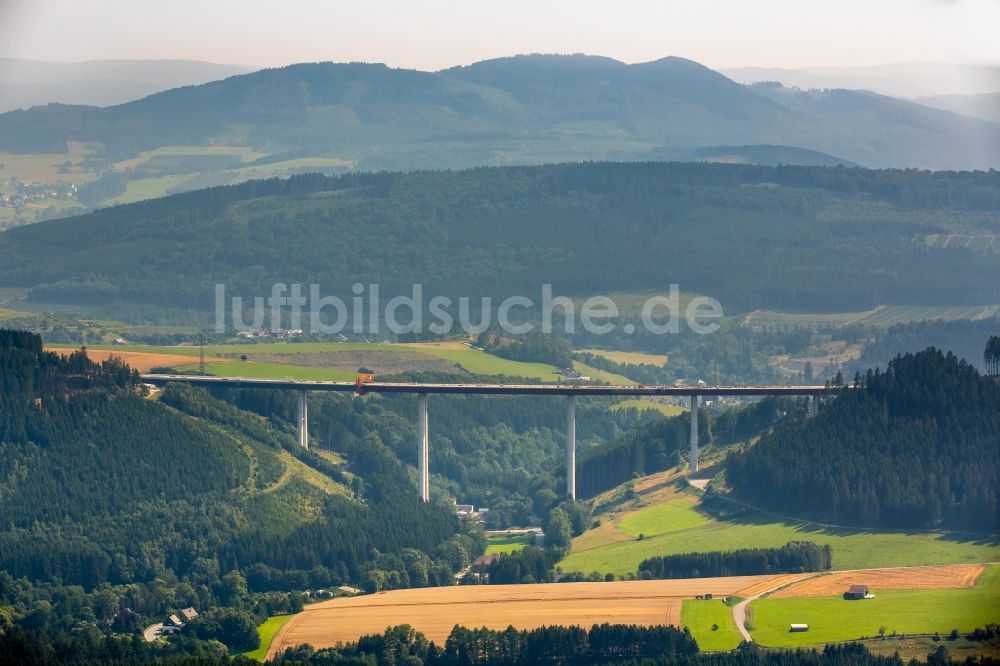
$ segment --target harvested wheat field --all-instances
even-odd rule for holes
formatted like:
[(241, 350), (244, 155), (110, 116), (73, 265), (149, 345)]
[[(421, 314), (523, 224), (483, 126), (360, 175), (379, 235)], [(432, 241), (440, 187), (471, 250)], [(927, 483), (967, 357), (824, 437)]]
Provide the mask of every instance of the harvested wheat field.
[(867, 585), (877, 594), (878, 589), (948, 589), (973, 587), (979, 576), (986, 568), (986, 564), (959, 564), (949, 565), (872, 569), (857, 571), (839, 571), (812, 577), (787, 587), (771, 595), (771, 598), (817, 597), (842, 594), (853, 584)]
[(682, 600), (701, 594), (731, 595), (779, 576), (746, 576), (740, 577), (618, 582), (464, 586), (399, 590), (350, 598), (343, 598), (308, 606), (284, 626), (272, 642), (268, 657), (288, 647), (305, 643), (318, 647), (332, 646), (339, 642), (354, 641), (362, 635), (380, 633), (388, 626), (408, 624), (441, 645), (455, 625), (501, 629), (511, 625), (520, 629), (529, 629), (545, 625), (578, 625), (587, 627), (604, 622), (646, 625), (679, 625)]
[[(739, 591), (739, 596), (744, 597), (753, 597), (767, 592), (767, 591), (785, 587), (813, 576), (811, 573), (800, 573), (796, 574), (783, 574), (771, 576), (757, 583), (744, 588)], [(770, 596), (776, 596), (775, 593)]]
[[(120, 358), (134, 369), (140, 372), (148, 372), (152, 368), (160, 366), (170, 367), (199, 364), (199, 356), (127, 351), (115, 351), (87, 349), (87, 355), (90, 360), (98, 363), (104, 361), (113, 356)], [(46, 347), (45, 351), (49, 351), (65, 356), (80, 350), (76, 348)], [(216, 362), (222, 359), (205, 358), (207, 363)]]

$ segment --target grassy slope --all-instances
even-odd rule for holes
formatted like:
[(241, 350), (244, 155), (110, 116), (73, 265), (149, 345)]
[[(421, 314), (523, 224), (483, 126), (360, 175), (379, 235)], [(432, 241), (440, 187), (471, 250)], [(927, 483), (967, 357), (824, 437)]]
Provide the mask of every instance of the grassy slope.
[(665, 355), (659, 355), (640, 352), (593, 349), (584, 349), (580, 351), (604, 357), (616, 363), (637, 365), (646, 364), (662, 367), (667, 364), (669, 358)]
[(658, 402), (653, 400), (637, 399), (628, 399), (614, 404), (608, 409), (615, 410), (634, 408), (640, 410), (655, 410), (668, 417), (676, 416), (680, 414), (684, 413), (688, 410), (680, 406)]
[[(751, 633), (757, 641), (766, 646), (787, 647), (855, 639), (860, 637), (877, 635), (879, 627), (884, 627), (887, 633), (947, 633), (954, 629), (965, 632), (997, 620), (1000, 615), (1000, 566), (993, 565), (983, 575), (974, 589), (940, 590), (900, 590), (878, 591), (875, 599), (859, 601), (845, 601), (840, 596), (796, 599), (761, 599), (750, 604), (756, 629)], [(790, 623), (806, 623), (811, 626), (808, 632), (792, 633), (787, 630)]]
[[(742, 638), (733, 620), (731, 607), (727, 606), (720, 598), (711, 600), (685, 600), (682, 605), (681, 616), (682, 626), (689, 628), (698, 643), (700, 651), (719, 651), (736, 649)], [(712, 629), (713, 624), (718, 626), (717, 630)]]
[(625, 534), (633, 537), (655, 535), (661, 535), (702, 526), (709, 522), (708, 518), (697, 512), (692, 510), (692, 504), (686, 499), (681, 498), (648, 507), (626, 514), (618, 523), (619, 530)]
[(619, 531), (627, 535), (643, 532), (644, 538), (594, 544), (595, 540), (586, 534), (578, 537), (587, 549), (575, 548), (560, 564), (563, 570), (610, 572), (620, 576), (635, 571), (642, 560), (658, 555), (755, 547), (779, 546), (793, 540), (808, 540), (833, 546), (833, 568), (840, 569), (993, 561), (1000, 559), (1000, 538), (965, 540), (939, 533), (874, 532), (859, 530), (832, 530), (801, 522), (781, 522), (765, 516), (737, 521), (717, 521), (697, 512), (694, 507), (671, 502), (662, 509), (647, 509), (626, 513), (613, 519)]

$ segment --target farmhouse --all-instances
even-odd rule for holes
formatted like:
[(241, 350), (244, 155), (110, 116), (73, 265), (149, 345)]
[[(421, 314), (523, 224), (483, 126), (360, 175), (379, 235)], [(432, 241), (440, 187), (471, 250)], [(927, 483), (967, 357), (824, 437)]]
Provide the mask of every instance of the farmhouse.
[(874, 594), (872, 594), (868, 586), (859, 584), (852, 584), (844, 596), (847, 599), (870, 599), (874, 598)]

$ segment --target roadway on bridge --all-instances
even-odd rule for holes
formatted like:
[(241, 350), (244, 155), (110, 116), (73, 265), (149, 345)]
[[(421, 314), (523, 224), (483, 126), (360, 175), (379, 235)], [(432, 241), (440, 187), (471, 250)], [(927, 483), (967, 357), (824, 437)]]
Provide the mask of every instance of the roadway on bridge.
[[(360, 385), (361, 393), (460, 394), (483, 395), (618, 396), (807, 396), (834, 392), (840, 389), (817, 385), (779, 386), (660, 386), (635, 385), (623, 386), (576, 384), (454, 384), (399, 382), (372, 382)], [(218, 387), (332, 392), (355, 392), (360, 388), (355, 382), (335, 382), (227, 377), (215, 377), (192, 375), (144, 374), (140, 376), (144, 382), (159, 386), (174, 382), (209, 388)]]

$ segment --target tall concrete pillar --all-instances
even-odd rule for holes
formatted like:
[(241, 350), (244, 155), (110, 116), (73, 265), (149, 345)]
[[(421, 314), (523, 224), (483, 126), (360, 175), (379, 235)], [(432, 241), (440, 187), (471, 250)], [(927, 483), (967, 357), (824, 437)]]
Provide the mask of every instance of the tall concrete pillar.
[(305, 449), (309, 449), (308, 418), (308, 414), (307, 391), (300, 391), (298, 398), (298, 423), (297, 430), (298, 444)]
[(576, 395), (570, 395), (568, 399), (567, 412), (566, 439), (566, 466), (567, 488), (567, 496), (571, 499), (575, 499), (576, 495), (575, 490), (575, 450), (576, 446), (575, 425), (575, 417)]
[(699, 399), (698, 395), (694, 394), (690, 396), (690, 410), (691, 414), (690, 435), (690, 471), (694, 472), (698, 471), (698, 411)]
[(419, 490), (421, 499), (425, 502), (429, 502), (429, 453), (428, 430), (428, 408), (427, 403), (428, 395), (424, 393), (418, 395), (418, 450)]
[(815, 417), (818, 413), (818, 395), (814, 394), (808, 396), (808, 413), (810, 417)]

